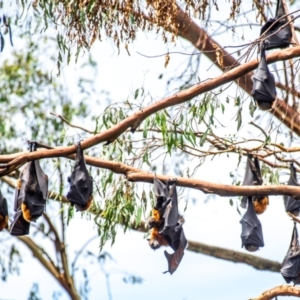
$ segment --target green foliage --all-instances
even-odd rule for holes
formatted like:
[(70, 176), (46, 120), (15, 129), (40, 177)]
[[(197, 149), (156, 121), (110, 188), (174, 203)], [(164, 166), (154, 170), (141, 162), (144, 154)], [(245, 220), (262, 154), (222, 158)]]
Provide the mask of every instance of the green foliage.
[[(135, 219), (136, 215), (140, 214), (133, 189), (132, 184), (124, 180), (120, 180), (119, 176), (109, 172), (107, 179), (104, 182), (105, 190), (102, 192), (105, 198), (104, 202), (104, 206), (103, 210), (99, 204), (95, 209), (95, 222), (98, 226), (98, 231), (100, 238), (100, 248), (101, 250), (107, 240), (111, 240), (112, 244), (114, 243), (116, 234), (117, 227), (122, 223), (124, 232), (125, 232)], [(106, 194), (107, 189), (112, 189), (111, 193)]]

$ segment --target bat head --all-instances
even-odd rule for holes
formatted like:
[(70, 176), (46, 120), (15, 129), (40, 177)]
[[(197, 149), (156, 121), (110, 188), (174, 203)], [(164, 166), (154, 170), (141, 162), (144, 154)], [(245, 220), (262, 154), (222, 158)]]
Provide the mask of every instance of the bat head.
[(154, 250), (158, 249), (162, 246), (161, 245), (157, 239), (147, 239), (149, 244), (150, 248)]
[(247, 251), (252, 252), (256, 252), (259, 248), (259, 247), (252, 244), (245, 244), (244, 246)]

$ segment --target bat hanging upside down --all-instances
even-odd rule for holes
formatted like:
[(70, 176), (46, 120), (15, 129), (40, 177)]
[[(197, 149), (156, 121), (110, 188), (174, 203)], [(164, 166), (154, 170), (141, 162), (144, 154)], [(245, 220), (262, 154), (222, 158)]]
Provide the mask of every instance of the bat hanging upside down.
[(86, 167), (83, 151), (79, 142), (77, 146), (75, 165), (74, 169), (72, 173), (68, 178), (70, 185), (70, 189), (67, 195), (67, 199), (70, 201), (71, 205), (75, 205), (76, 209), (79, 211), (83, 211), (88, 209), (91, 205), (93, 197), (93, 178), (89, 174)]
[(151, 230), (148, 241), (151, 248), (155, 250), (162, 246), (170, 246), (175, 252), (171, 254), (166, 251), (164, 253), (168, 262), (168, 271), (164, 272), (164, 273), (168, 272), (172, 274), (175, 272), (184, 254), (184, 250), (188, 244), (184, 234), (182, 226), (184, 222), (183, 218), (178, 214), (178, 203), (176, 187), (176, 180), (170, 180), (165, 184), (160, 181), (156, 178), (154, 178), (154, 188), (156, 199), (156, 204), (152, 211), (152, 216), (148, 221), (148, 225)]
[[(14, 220), (11, 225), (10, 230), (11, 235), (17, 236), (24, 235), (29, 233), (30, 222), (35, 221), (42, 215), (45, 210), (46, 203), (48, 192), (48, 177), (41, 168), (38, 160), (34, 160), (29, 162), (28, 162), (21, 174), (16, 187), (15, 196), (14, 209), (15, 211)], [(30, 151), (36, 151), (36, 142), (29, 142), (30, 147)]]
[[(262, 185), (263, 183), (259, 162), (257, 157), (254, 157), (250, 154), (248, 154), (244, 180), (242, 185), (245, 186), (250, 185), (248, 186), (255, 185)], [(253, 205), (255, 210), (256, 214), (262, 214), (266, 209), (269, 204), (269, 201), (268, 196), (252, 196)], [(248, 196), (243, 196), (241, 203), (242, 208), (246, 208), (247, 204), (247, 202)]]

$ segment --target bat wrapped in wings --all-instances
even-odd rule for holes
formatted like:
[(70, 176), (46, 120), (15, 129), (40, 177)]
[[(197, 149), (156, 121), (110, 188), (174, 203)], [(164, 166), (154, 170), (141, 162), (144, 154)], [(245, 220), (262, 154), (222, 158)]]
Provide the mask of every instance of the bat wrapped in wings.
[(169, 272), (171, 275), (175, 272), (182, 259), (187, 243), (182, 226), (184, 222), (183, 218), (179, 215), (178, 208), (178, 202), (176, 186), (176, 180), (169, 180), (166, 185), (154, 177), (154, 189), (156, 197), (156, 204), (152, 211), (152, 216), (148, 223), (151, 230), (150, 236), (148, 240), (151, 248), (156, 249), (162, 245), (165, 246), (170, 246), (175, 252), (171, 254), (166, 251), (164, 253), (168, 262), (168, 269), (165, 273)]
[(242, 247), (245, 247), (245, 249), (251, 252), (257, 251), (259, 248), (264, 246), (264, 243), (261, 223), (258, 218), (253, 205), (252, 201), (252, 197), (248, 197), (248, 205), (247, 210), (240, 222), (242, 226), (241, 241), (242, 239)]
[(275, 18), (271, 18), (262, 26), (260, 36), (265, 39), (265, 49), (268, 50), (278, 48), (285, 48), (289, 46), (292, 35), (290, 24), (288, 22), (287, 17), (284, 17), (285, 15), (284, 7), (282, 1), (283, 0), (278, 0), (277, 5), (276, 14)]
[(87, 170), (83, 153), (80, 143), (78, 143), (77, 146), (75, 165), (74, 169), (72, 173), (68, 178), (68, 182), (70, 183), (70, 189), (66, 197), (70, 201), (71, 205), (75, 205), (76, 209), (80, 211), (87, 210), (90, 206), (92, 202), (93, 194), (92, 196), (93, 190), (93, 179), (89, 174)]
[(269, 70), (266, 59), (265, 52), (265, 47), (264, 44), (261, 48), (261, 59), (259, 63), (258, 67), (255, 73), (252, 78), (253, 82), (253, 88), (251, 93), (253, 97), (260, 109), (264, 110), (268, 110), (272, 108), (272, 105), (276, 97), (276, 90), (274, 76)]
[(6, 199), (5, 199), (0, 190), (0, 231), (1, 231), (8, 228), (8, 210), (7, 203)]
[[(254, 157), (250, 154), (248, 154), (247, 159), (245, 174), (243, 183), (241, 184), (244, 186), (258, 185), (262, 185), (263, 183), (259, 162), (257, 157)], [(253, 202), (254, 208), (257, 214), (259, 214), (263, 213), (266, 209), (269, 202), (268, 196), (255, 196), (251, 197)], [(248, 196), (244, 196), (241, 202), (241, 207), (246, 208)]]
[[(30, 222), (35, 221), (42, 215), (45, 210), (46, 203), (48, 192), (48, 177), (41, 168), (38, 160), (34, 160), (27, 163), (27, 164), (22, 172), (18, 181), (15, 193), (15, 197), (14, 208), (15, 212), (14, 220), (11, 225), (10, 230), (11, 235), (24, 235), (29, 233)], [(33, 143), (30, 143), (31, 151), (36, 149), (34, 141)]]
[[(296, 216), (298, 216), (300, 211), (300, 200), (295, 200), (293, 197), (289, 196), (284, 196), (284, 201), (286, 212), (289, 212)], [(293, 186), (299, 186), (299, 184), (297, 180), (296, 171), (295, 167), (294, 166), (292, 162), (290, 165), (290, 176), (289, 180), (287, 184)]]
[(296, 225), (294, 221), (294, 225), (292, 237), (289, 249), (283, 261), (281, 270), (280, 271), (286, 282), (289, 283), (292, 281), (296, 284), (300, 283), (300, 249), (298, 237), (298, 233)]

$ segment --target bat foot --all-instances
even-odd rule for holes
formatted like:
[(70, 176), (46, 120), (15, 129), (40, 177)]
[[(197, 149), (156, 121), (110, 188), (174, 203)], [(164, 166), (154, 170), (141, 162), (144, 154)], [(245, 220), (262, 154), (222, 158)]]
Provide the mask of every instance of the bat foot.
[(172, 178), (167, 180), (167, 185), (173, 185), (177, 183), (177, 178)]

